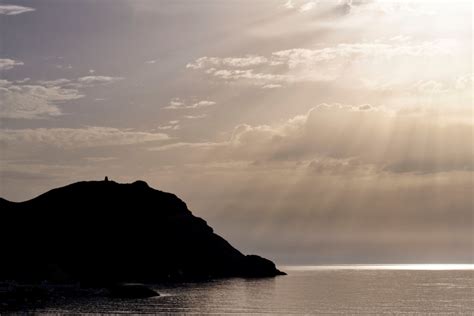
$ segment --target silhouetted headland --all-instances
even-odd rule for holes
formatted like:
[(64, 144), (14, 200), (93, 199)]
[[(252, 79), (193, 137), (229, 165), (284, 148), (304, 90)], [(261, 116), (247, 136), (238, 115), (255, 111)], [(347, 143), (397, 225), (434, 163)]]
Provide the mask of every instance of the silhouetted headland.
[(244, 255), (215, 233), (204, 220), (193, 215), (182, 200), (172, 194), (153, 189), (141, 180), (127, 185), (107, 180), (80, 182), (54, 189), (28, 201), (17, 203), (0, 198), (0, 208), (2, 251), (0, 282), (12, 281), (26, 283), (77, 283), (83, 286), (110, 286), (116, 284), (130, 282), (150, 283), (195, 280), (228, 277), (271, 277), (284, 274), (270, 260), (254, 255)]

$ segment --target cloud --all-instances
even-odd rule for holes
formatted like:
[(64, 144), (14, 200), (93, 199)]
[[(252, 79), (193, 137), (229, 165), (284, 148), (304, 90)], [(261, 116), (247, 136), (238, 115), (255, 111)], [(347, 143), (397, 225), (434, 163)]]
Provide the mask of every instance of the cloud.
[(202, 57), (187, 65), (188, 69), (200, 71), (205, 75), (220, 79), (227, 83), (238, 82), (268, 88), (290, 83), (321, 81), (333, 81), (339, 79), (342, 75), (346, 79), (349, 75), (358, 81), (367, 77), (375, 76), (369, 70), (379, 67), (387, 67), (388, 61), (397, 62), (405, 62), (409, 59), (433, 58), (439, 56), (451, 56), (456, 50), (458, 42), (448, 39), (438, 39), (438, 40), (415, 43), (404, 41), (396, 41), (392, 40), (354, 43), (342, 43), (332, 46), (317, 48), (297, 48), (275, 51), (268, 56), (248, 55), (244, 57)]
[(11, 69), (16, 66), (23, 65), (24, 65), (24, 63), (20, 61), (18, 61), (11, 59), (0, 59), (0, 71), (3, 70), (7, 70)]
[(31, 80), (31, 78), (27, 77), (25, 78), (24, 78), (20, 80), (16, 80), (15, 83), (18, 84), (22, 84), (27, 82)]
[(8, 82), (0, 86), (0, 104), (3, 104), (0, 108), (0, 116), (4, 118), (27, 119), (35, 119), (61, 115), (62, 113), (58, 106), (61, 102), (78, 99), (84, 96), (77, 89), (67, 88), (51, 84), (44, 85), (36, 84), (25, 84), (19, 85)]
[(201, 119), (207, 117), (207, 115), (206, 114), (203, 114), (199, 115), (184, 115), (183, 118), (188, 119)]
[(410, 1), (396, 1), (398, 2), (379, 0), (342, 0), (338, 1), (302, 0), (289, 0), (282, 6), (286, 9), (301, 13), (308, 13), (314, 11), (318, 7), (318, 13), (332, 17), (357, 16), (392, 16), (396, 15), (409, 16), (416, 16), (433, 15), (437, 13), (430, 5), (429, 1), (420, 1), (416, 2)]
[[(223, 69), (207, 72), (210, 74), (212, 74), (216, 77), (224, 80), (230, 82), (244, 82), (256, 85), (265, 85), (276, 84), (284, 82), (288, 82), (295, 81), (294, 77), (290, 75), (278, 74), (267, 73), (261, 72), (256, 72), (252, 69), (242, 70), (232, 70)], [(277, 83), (272, 83), (276, 81)]]
[(309, 1), (293, 0), (287, 0), (283, 5), (284, 8), (289, 10), (293, 10), (297, 8), (298, 8), (298, 12), (302, 13), (313, 10), (318, 4), (320, 1), (313, 0)]
[(58, 79), (52, 80), (42, 80), (36, 81), (37, 84), (42, 85), (49, 87), (56, 86), (61, 86), (70, 84), (72, 81), (68, 79), (62, 78)]
[(280, 88), (283, 86), (280, 84), (267, 84), (262, 87), (264, 89), (271, 89)]
[(473, 122), (472, 109), (472, 74), (459, 75), (453, 74), (445, 79), (416, 79), (414, 74), (411, 81), (409, 77), (404, 80), (361, 80), (361, 84), (360, 88), (375, 96), (382, 101), (386, 107), (398, 112), (413, 115), (422, 115), (428, 117), (442, 117), (443, 120), (447, 120)]
[(427, 80), (425, 81), (419, 81), (414, 84), (413, 89), (418, 92), (421, 92), (427, 94), (431, 94), (442, 93), (447, 91), (444, 86), (443, 83), (433, 80)]
[(170, 120), (167, 125), (162, 125), (158, 126), (157, 130), (179, 130), (181, 128), (179, 124), (179, 120)]
[[(177, 145), (168, 144), (163, 147), (152, 148), (160, 151), (174, 149), (184, 150), (190, 148), (204, 150), (196, 157), (207, 157), (214, 161), (301, 161), (312, 162), (312, 171), (324, 161), (324, 169), (333, 168), (338, 172), (347, 171), (351, 168), (372, 172), (417, 173), (429, 173), (459, 171), (474, 171), (474, 154), (471, 146), (465, 144), (473, 142), (474, 133), (473, 124), (442, 122), (436, 119), (432, 120), (426, 117), (406, 115), (389, 112), (367, 104), (356, 106), (333, 104), (322, 104), (315, 107), (305, 114), (294, 117), (279, 125), (256, 125), (240, 124), (234, 128), (229, 139), (211, 146), (208, 142), (205, 146), (182, 142)], [(185, 157), (192, 159), (193, 155), (182, 153)], [(341, 160), (337, 165), (334, 160)]]
[(216, 102), (207, 100), (204, 100), (197, 102), (185, 108), (200, 108), (205, 107), (212, 106), (216, 104)]
[(169, 139), (168, 135), (161, 133), (155, 133), (135, 131), (108, 127), (87, 127), (85, 128), (48, 128), (26, 129), (0, 129), (0, 142), (3, 146), (12, 147), (25, 146), (34, 148), (48, 146), (63, 148), (80, 148), (89, 147), (112, 146), (138, 144), (149, 142), (161, 141)]
[(272, 61), (276, 64), (284, 64), (291, 68), (295, 68), (299, 66), (310, 66), (324, 62), (335, 61), (342, 65), (346, 59), (351, 61), (362, 60), (370, 60), (374, 58), (390, 59), (401, 56), (416, 57), (427, 57), (439, 55), (447, 55), (451, 54), (456, 43), (454, 40), (443, 39), (443, 40), (428, 41), (416, 44), (406, 43), (402, 43), (396, 44), (388, 42), (384, 43), (377, 42), (367, 43), (344, 43), (330, 47), (315, 49), (296, 48), (274, 52), (272, 55)]
[[(52, 80), (40, 80), (29, 84), (29, 80), (21, 80), (14, 83), (6, 80), (0, 80), (0, 114), (3, 118), (24, 119), (43, 119), (49, 117), (63, 115), (59, 105), (67, 101), (79, 99), (85, 96), (81, 91), (83, 89), (99, 85), (104, 85), (111, 84), (124, 78), (119, 77), (101, 76), (86, 76), (74, 80), (63, 78)], [(9, 62), (4, 64), (10, 65), (13, 63)]]
[(375, 108), (369, 104), (363, 104), (365, 105), (361, 105), (357, 107), (358, 110), (365, 111), (373, 110)]
[(472, 73), (470, 73), (460, 76), (456, 79), (456, 83), (455, 88), (459, 90), (470, 89), (472, 90), (473, 88), (474, 76)]
[(353, 175), (361, 176), (368, 175), (372, 175), (381, 171), (377, 166), (369, 164), (364, 163), (360, 161), (356, 158), (339, 158), (323, 157), (319, 157), (309, 162), (307, 166), (310, 172), (313, 172), (317, 174), (328, 175), (342, 175), (340, 174), (355, 176)]
[(175, 98), (171, 100), (168, 106), (164, 107), (164, 109), (180, 109), (184, 107), (185, 105), (185, 103), (181, 100), (179, 98)]
[(179, 143), (174, 143), (163, 145), (156, 147), (152, 147), (148, 148), (148, 150), (153, 151), (165, 151), (178, 149), (182, 149), (186, 150), (191, 149), (204, 149), (206, 150), (220, 147), (224, 147), (228, 144), (226, 143), (204, 142), (177, 142)]
[(340, 6), (345, 8), (345, 14), (358, 15), (362, 15), (389, 16), (393, 15), (412, 16), (416, 17), (421, 16), (429, 16), (437, 14), (437, 13), (430, 4), (430, 1), (419, 1), (415, 2), (411, 1), (401, 1), (397, 2), (378, 0), (379, 1), (373, 0), (348, 0)]
[(171, 100), (169, 105), (163, 108), (165, 109), (172, 110), (191, 109), (195, 109), (207, 107), (212, 106), (216, 104), (216, 102), (207, 100), (202, 100), (186, 106), (185, 102), (178, 98), (175, 98)]
[(304, 12), (309, 11), (315, 8), (316, 6), (316, 1), (308, 1), (308, 2), (300, 6), (299, 10), (300, 12)]
[(289, 9), (293, 9), (294, 7), (294, 5), (293, 0), (288, 0), (283, 6), (285, 7), (283, 8)]
[(56, 65), (56, 68), (60, 69), (64, 69), (69, 70), (73, 68), (71, 64), (66, 65), (62, 65), (58, 64), (60, 65)]
[(247, 55), (243, 57), (226, 57), (222, 58), (216, 57), (203, 57), (199, 58), (192, 63), (188, 63), (185, 68), (198, 69), (208, 68), (215, 67), (226, 67), (241, 68), (252, 67), (265, 64), (269, 61), (265, 57), (256, 55)]
[(77, 79), (77, 83), (79, 84), (86, 85), (90, 86), (95, 85), (111, 84), (124, 79), (123, 77), (100, 76), (99, 76), (85, 76)]
[(178, 130), (180, 129), (180, 125), (162, 125), (157, 128), (160, 130)]
[(35, 11), (35, 9), (34, 8), (16, 5), (4, 5), (0, 4), (0, 14), (7, 15), (16, 15), (28, 12)]
[(474, 171), (474, 157), (472, 148), (466, 147), (466, 143), (473, 143), (473, 124), (438, 124), (435, 120), (431, 121), (425, 117), (402, 116), (382, 111), (375, 111), (366, 105), (358, 107), (335, 105), (321, 105), (312, 109), (306, 115), (295, 117), (279, 127), (257, 126), (247, 126), (236, 128), (230, 143), (237, 149), (238, 155), (254, 155), (260, 159), (279, 160), (300, 160), (309, 159), (313, 156), (323, 156), (340, 159), (351, 159), (355, 158), (363, 164), (376, 165), (379, 169), (394, 172), (421, 172)]

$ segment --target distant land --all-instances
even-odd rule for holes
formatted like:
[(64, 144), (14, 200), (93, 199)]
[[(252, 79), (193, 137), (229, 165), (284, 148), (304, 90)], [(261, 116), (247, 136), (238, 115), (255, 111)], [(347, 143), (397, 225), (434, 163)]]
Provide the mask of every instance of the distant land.
[(98, 287), (127, 282), (156, 283), (230, 277), (272, 277), (285, 274), (277, 269), (274, 263), (267, 259), (254, 255), (244, 255), (221, 237), (202, 219), (193, 215), (184, 202), (173, 194), (154, 189), (142, 180), (127, 185), (107, 180), (80, 182), (54, 189), (28, 201), (18, 203), (0, 199), (0, 211), (2, 250), (0, 282), (10, 281), (28, 283), (42, 282), (55, 283), (78, 283), (82, 286)]

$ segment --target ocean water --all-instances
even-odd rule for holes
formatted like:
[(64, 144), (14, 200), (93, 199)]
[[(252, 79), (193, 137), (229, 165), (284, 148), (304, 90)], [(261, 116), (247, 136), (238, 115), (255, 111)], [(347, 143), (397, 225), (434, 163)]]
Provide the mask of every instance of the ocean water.
[(474, 315), (474, 265), (385, 265), (383, 266), (301, 266), (279, 267), (289, 275), (267, 279), (243, 279), (237, 278), (211, 281), (204, 283), (187, 283), (170, 286), (160, 285), (153, 286), (162, 296), (146, 299), (120, 299), (94, 298), (67, 300), (36, 310), (36, 312), (51, 313), (144, 314), (213, 315), (327, 315), (331, 314), (360, 315), (380, 315), (384, 314), (413, 315)]

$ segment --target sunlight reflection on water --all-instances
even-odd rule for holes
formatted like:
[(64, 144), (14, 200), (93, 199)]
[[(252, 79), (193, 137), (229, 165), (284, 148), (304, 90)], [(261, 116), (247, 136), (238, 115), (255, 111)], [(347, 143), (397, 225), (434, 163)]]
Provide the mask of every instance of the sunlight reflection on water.
[(62, 313), (143, 313), (203, 315), (210, 314), (254, 315), (285, 315), (356, 314), (361, 315), (390, 313), (388, 314), (435, 315), (458, 314), (469, 315), (474, 314), (474, 271), (471, 265), (442, 266), (412, 265), (401, 265), (379, 266), (365, 265), (361, 266), (317, 266), (281, 267), (289, 275), (274, 278), (262, 279), (242, 279), (238, 278), (217, 280), (203, 283), (186, 283), (171, 285), (157, 285), (153, 287), (163, 296), (149, 299), (123, 300), (101, 298), (66, 301), (56, 305), (37, 310), (39, 312)]
[(282, 266), (281, 268), (285, 270), (303, 271), (304, 270), (308, 271), (315, 270), (474, 270), (474, 264), (390, 264), (368, 265), (360, 264), (362, 265), (319, 265), (297, 266)]

